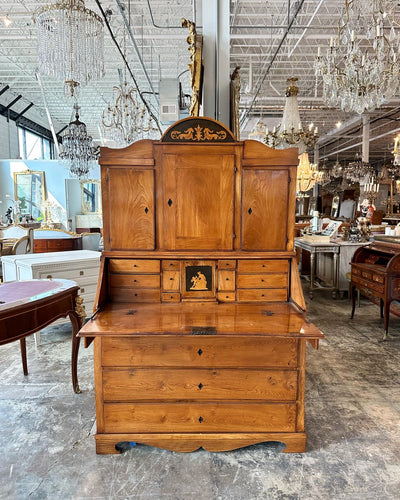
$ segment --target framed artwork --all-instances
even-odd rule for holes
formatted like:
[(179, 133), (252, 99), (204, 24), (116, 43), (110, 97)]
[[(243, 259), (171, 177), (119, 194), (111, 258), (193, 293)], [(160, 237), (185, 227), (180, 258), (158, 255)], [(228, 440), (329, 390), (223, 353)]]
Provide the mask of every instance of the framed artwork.
[(215, 286), (215, 261), (197, 260), (191, 261), (184, 261), (183, 266), (181, 289), (182, 291), (182, 299), (212, 299), (216, 297)]

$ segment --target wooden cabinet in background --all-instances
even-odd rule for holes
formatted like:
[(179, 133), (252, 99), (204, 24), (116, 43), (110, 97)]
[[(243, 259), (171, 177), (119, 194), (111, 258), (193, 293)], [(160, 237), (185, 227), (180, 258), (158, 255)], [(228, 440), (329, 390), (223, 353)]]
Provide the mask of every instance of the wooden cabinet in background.
[(160, 141), (142, 140), (122, 150), (100, 149), (103, 188), (104, 248), (100, 283), (97, 292), (98, 312), (82, 329), (80, 335), (94, 340), (96, 408), (96, 452), (117, 453), (116, 443), (132, 441), (177, 451), (192, 451), (202, 447), (211, 451), (229, 450), (265, 441), (282, 441), (290, 452), (305, 451), (304, 403), (306, 341), (316, 347), (323, 336), (316, 327), (306, 322), (304, 301), (293, 246), (297, 150), (273, 150), (256, 141), (238, 142), (222, 124), (207, 118), (189, 118), (176, 123), (167, 130)]

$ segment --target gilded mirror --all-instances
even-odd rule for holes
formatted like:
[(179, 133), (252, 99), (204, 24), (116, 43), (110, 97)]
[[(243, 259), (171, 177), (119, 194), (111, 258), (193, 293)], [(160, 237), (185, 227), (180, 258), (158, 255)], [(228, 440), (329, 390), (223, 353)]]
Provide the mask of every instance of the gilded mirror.
[(14, 192), (15, 200), (19, 202), (19, 213), (23, 215), (28, 215), (34, 219), (38, 219), (42, 214), (43, 206), (46, 196), (45, 175), (43, 171), (35, 171), (25, 170), (27, 171), (14, 172)]
[(81, 185), (82, 206), (81, 209), (83, 214), (98, 214), (102, 212), (101, 199), (101, 180), (86, 179), (80, 181)]

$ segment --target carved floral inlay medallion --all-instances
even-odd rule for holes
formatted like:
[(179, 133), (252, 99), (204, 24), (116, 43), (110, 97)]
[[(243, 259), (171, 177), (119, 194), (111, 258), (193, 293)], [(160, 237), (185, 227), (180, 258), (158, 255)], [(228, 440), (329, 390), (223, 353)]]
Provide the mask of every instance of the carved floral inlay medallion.
[(177, 140), (207, 141), (215, 141), (222, 140), (226, 139), (227, 134), (224, 130), (214, 131), (207, 127), (202, 127), (198, 124), (195, 128), (191, 127), (183, 131), (175, 130), (171, 132), (171, 138)]

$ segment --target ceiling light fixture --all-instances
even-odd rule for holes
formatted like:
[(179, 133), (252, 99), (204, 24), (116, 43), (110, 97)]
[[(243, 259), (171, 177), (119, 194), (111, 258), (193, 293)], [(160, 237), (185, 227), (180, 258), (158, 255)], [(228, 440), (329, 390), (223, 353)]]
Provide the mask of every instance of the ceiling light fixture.
[(367, 2), (360, 0), (345, 0), (345, 6), (342, 13), (336, 37), (331, 37), (330, 46), (327, 50), (326, 56), (322, 56), (318, 47), (318, 56), (315, 63), (316, 86), (321, 76), (323, 87), (323, 99), (330, 106), (338, 107), (347, 112), (355, 112), (360, 114), (366, 111), (372, 111), (395, 95), (399, 87), (399, 73), (400, 67), (397, 59), (398, 45), (398, 38), (393, 17), (396, 2), (385, 0), (371, 0)]
[(306, 132), (304, 131), (301, 124), (297, 98), (298, 92), (298, 88), (295, 84), (298, 78), (288, 78), (289, 85), (286, 89), (286, 100), (281, 124), (271, 132), (266, 129), (266, 133), (264, 141), (269, 147), (282, 149), (297, 145), (299, 149), (299, 154), (303, 153), (306, 149), (314, 147), (318, 139), (318, 129), (311, 124)]
[(9, 18), (8, 14), (2, 18), (3, 22), (6, 27), (9, 27), (11, 25), (13, 21)]
[(87, 134), (87, 128), (85, 124), (79, 120), (79, 107), (76, 103), (74, 106), (75, 112), (75, 121), (70, 122), (66, 132), (63, 136), (62, 143), (62, 151), (59, 156), (71, 173), (73, 177), (80, 179), (88, 177), (91, 168), (97, 164), (97, 160), (99, 156), (99, 148), (93, 146), (92, 137)]
[(69, 96), (76, 96), (81, 85), (85, 85), (91, 81), (102, 78), (104, 74), (104, 41), (103, 20), (94, 12), (86, 8), (83, 0), (63, 0), (53, 4), (49, 4), (36, 11), (35, 20), (37, 24), (39, 65), (40, 72), (65, 82), (65, 93)]
[(304, 197), (306, 192), (313, 188), (314, 185), (322, 180), (323, 172), (319, 171), (317, 164), (310, 163), (308, 153), (304, 151), (299, 157), (299, 163), (297, 169), (297, 175), (296, 190), (299, 197)]

